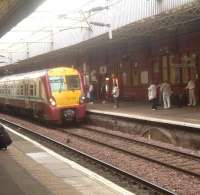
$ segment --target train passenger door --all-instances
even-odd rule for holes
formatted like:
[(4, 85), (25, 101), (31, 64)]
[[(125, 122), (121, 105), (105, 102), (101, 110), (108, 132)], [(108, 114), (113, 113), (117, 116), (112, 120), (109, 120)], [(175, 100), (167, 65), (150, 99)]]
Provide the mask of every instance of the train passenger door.
[(24, 83), (24, 97), (25, 107), (26, 109), (30, 108), (30, 104), (29, 91), (29, 80), (25, 80)]

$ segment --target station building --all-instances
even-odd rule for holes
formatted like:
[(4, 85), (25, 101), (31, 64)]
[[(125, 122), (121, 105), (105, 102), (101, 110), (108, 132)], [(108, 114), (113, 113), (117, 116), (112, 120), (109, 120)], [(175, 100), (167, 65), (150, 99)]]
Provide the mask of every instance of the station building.
[[(129, 25), (120, 28), (115, 31), (113, 36), (119, 37), (114, 41), (105, 41), (102, 36), (96, 44), (99, 47), (88, 49), (86, 53), (81, 53), (78, 57), (78, 64), (86, 78), (90, 78), (90, 81), (96, 81), (98, 90), (100, 90), (102, 83), (106, 76), (110, 77), (113, 74), (118, 75), (121, 97), (134, 99), (137, 100), (147, 100), (147, 89), (151, 81), (159, 84), (166, 80), (171, 83), (174, 94), (184, 93), (185, 87), (190, 78), (196, 79), (197, 89), (199, 89), (199, 76), (200, 66), (199, 61), (200, 49), (199, 51), (200, 42), (198, 18), (195, 15), (199, 12), (197, 4), (184, 6), (167, 11), (167, 13), (163, 11), (159, 14), (153, 17), (143, 19)], [(159, 3), (165, 3), (163, 1)], [(197, 94), (199, 90), (196, 90)]]
[[(58, 35), (53, 41), (54, 49), (41, 52), (39, 55), (31, 55), (31, 49), (28, 48), (29, 55), (18, 63), (13, 63), (5, 68), (10, 72), (14, 72), (27, 71), (54, 66), (61, 64), (72, 64), (80, 70), (84, 78), (86, 87), (92, 81), (95, 85), (97, 98), (100, 97), (101, 86), (107, 77), (111, 78), (112, 73), (119, 79), (120, 94), (121, 98), (125, 98), (137, 100), (147, 100), (147, 88), (152, 81), (159, 84), (166, 80), (171, 83), (174, 94), (184, 93), (185, 87), (190, 78), (196, 79), (197, 88), (196, 92), (199, 100), (199, 96), (200, 60), (200, 0), (142, 0), (138, 1), (134, 0), (122, 0), (118, 2), (111, 1), (107, 9), (100, 11), (89, 18), (89, 29), (83, 31), (77, 32), (77, 41), (72, 43), (70, 40), (72, 34), (68, 32)], [(59, 45), (58, 43), (65, 39), (69, 41)]]

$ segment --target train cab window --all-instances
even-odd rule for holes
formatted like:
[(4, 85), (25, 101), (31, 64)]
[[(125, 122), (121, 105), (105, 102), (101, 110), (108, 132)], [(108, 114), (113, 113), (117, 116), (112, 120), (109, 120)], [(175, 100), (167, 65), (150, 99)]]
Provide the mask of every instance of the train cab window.
[(80, 80), (78, 75), (72, 75), (70, 76), (66, 76), (66, 82), (68, 91), (69, 90), (76, 90), (80, 89)]
[(65, 90), (66, 89), (64, 81), (64, 77), (62, 76), (51, 76), (53, 77), (49, 77), (50, 84), (52, 92), (60, 92)]

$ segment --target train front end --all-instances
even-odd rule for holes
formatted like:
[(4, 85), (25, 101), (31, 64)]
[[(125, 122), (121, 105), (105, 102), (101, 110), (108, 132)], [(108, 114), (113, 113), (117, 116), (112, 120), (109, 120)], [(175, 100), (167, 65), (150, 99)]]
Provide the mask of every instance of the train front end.
[(48, 77), (50, 90), (49, 105), (49, 109), (48, 114), (52, 121), (59, 121), (59, 123), (61, 123), (67, 121), (80, 121), (84, 119), (86, 111), (85, 98), (83, 91), (83, 88), (80, 74), (79, 73), (76, 69), (63, 67), (64, 68), (58, 68), (50, 69), (48, 72)]

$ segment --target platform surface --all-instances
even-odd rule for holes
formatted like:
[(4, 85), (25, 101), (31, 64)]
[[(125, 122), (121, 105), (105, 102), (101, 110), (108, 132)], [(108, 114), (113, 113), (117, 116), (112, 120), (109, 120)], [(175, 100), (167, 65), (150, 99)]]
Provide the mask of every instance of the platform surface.
[(9, 146), (7, 151), (0, 150), (0, 194), (3, 195), (109, 195), (132, 194), (120, 187), (88, 170), (80, 166), (72, 161), (68, 160), (48, 149), (23, 136), (21, 137), (13, 133), (8, 131), (11, 136), (13, 140), (13, 144)]
[(190, 107), (192, 106), (185, 106), (180, 108), (173, 106), (169, 109), (163, 109), (162, 107), (158, 107), (158, 110), (153, 110), (151, 109), (151, 105), (147, 103), (129, 102), (120, 102), (119, 104), (119, 108), (115, 109), (116, 108), (113, 108), (114, 103), (106, 103), (104, 104), (100, 102), (96, 103), (92, 104), (87, 104), (87, 111), (97, 113), (119, 116), (130, 118), (140, 119), (149, 121), (158, 122), (183, 126), (190, 127), (199, 128), (200, 130), (200, 106)]

